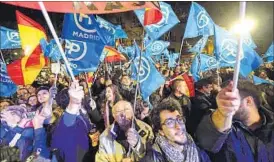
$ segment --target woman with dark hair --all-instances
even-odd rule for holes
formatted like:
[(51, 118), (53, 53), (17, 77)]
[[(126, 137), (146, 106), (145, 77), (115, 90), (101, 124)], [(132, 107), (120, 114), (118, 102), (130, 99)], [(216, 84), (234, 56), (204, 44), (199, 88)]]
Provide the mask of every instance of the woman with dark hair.
[[(116, 103), (122, 99), (122, 97), (119, 91), (117, 86), (112, 84), (110, 85), (108, 85), (105, 90), (101, 93), (99, 101), (101, 102), (98, 104), (100, 107), (103, 118), (104, 118), (105, 126), (112, 123), (114, 119), (113, 120), (112, 112), (112, 108)], [(108, 114), (110, 115), (107, 115)]]

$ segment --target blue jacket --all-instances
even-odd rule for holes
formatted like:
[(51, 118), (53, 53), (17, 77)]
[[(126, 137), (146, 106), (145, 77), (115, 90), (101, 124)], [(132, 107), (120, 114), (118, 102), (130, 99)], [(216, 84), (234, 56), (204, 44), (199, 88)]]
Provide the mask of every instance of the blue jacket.
[(251, 131), (240, 122), (236, 121), (233, 122), (232, 129), (224, 133), (219, 132), (215, 127), (211, 119), (211, 114), (204, 116), (197, 129), (196, 133), (199, 144), (206, 150), (212, 153), (211, 158), (212, 161), (220, 162), (274, 162), (274, 128), (273, 113), (270, 112), (263, 108), (260, 110), (260, 114), (263, 119), (263, 125), (259, 128), (254, 131)]
[(65, 111), (59, 122), (55, 128), (53, 134), (52, 133), (51, 149), (58, 149), (60, 154), (59, 154), (62, 159), (66, 162), (70, 162), (83, 161), (84, 158), (89, 149), (89, 139), (88, 135), (90, 128), (91, 130), (91, 125), (87, 117), (86, 117), (82, 115), (73, 115), (66, 112)]

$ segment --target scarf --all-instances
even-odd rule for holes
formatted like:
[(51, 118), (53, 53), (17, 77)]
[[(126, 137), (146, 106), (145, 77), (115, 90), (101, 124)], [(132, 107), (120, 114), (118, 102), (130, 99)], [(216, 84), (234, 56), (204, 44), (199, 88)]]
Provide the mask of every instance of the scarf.
[(166, 158), (168, 162), (199, 162), (199, 154), (196, 146), (192, 138), (188, 133), (187, 136), (187, 143), (183, 145), (173, 144), (175, 145), (170, 144), (167, 139), (159, 134), (158, 134), (155, 141), (158, 145), (162, 151)]

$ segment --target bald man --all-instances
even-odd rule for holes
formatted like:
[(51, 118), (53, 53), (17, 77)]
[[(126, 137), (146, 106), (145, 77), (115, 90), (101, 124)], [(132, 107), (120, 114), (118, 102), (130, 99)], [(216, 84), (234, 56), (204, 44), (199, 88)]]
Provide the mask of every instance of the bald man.
[[(138, 161), (145, 155), (146, 149), (146, 144), (151, 144), (154, 137), (151, 127), (145, 123), (135, 118), (134, 117), (133, 108), (130, 102), (124, 100), (120, 100), (122, 101), (117, 102), (112, 109), (114, 120), (113, 124), (112, 124), (101, 134), (100, 138), (100, 142), (99, 149), (96, 155), (96, 162), (119, 162), (123, 161), (132, 162)], [(134, 129), (132, 126), (132, 120), (134, 120)]]

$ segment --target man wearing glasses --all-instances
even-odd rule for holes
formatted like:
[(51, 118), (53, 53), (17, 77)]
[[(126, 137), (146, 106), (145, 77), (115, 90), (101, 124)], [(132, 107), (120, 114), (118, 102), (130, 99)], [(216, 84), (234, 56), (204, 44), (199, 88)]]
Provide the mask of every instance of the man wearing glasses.
[[(134, 162), (138, 161), (145, 156), (146, 150), (146, 145), (152, 141), (154, 137), (151, 127), (145, 123), (135, 118), (134, 117), (133, 108), (130, 102), (123, 100), (116, 102), (112, 109), (112, 112), (114, 120), (114, 123), (109, 126), (100, 136), (100, 142), (99, 149), (96, 155), (96, 162)], [(132, 128), (132, 123), (134, 125)]]
[(145, 157), (140, 162), (148, 162), (152, 161), (157, 162), (201, 162), (210, 161), (206, 153), (198, 148), (194, 142), (192, 138), (187, 132), (185, 126), (185, 120), (181, 111), (179, 102), (176, 99), (169, 98), (162, 101), (157, 107), (153, 109), (151, 114), (153, 129), (156, 136), (155, 142), (150, 151), (148, 151)]

